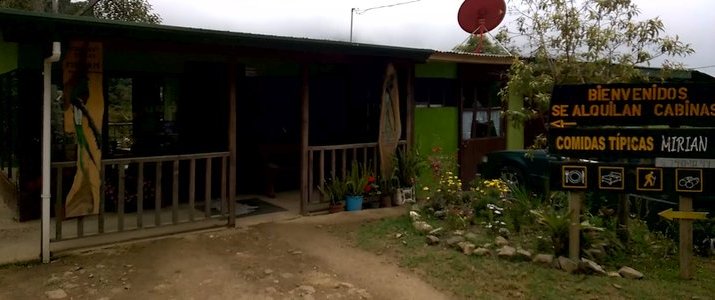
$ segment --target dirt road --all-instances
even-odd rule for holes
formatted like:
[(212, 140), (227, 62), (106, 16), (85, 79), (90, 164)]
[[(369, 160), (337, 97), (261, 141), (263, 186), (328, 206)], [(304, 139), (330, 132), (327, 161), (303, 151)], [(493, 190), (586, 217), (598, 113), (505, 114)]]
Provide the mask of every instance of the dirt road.
[(408, 272), (393, 264), (388, 257), (374, 255), (351, 247), (348, 242), (330, 234), (327, 228), (337, 222), (359, 222), (360, 216), (332, 216), (302, 218), (286, 222), (265, 224), (246, 228), (199, 233), (91, 251), (61, 258), (47, 265), (9, 266), (0, 269), (0, 299), (274, 299), (447, 299), (448, 297)]

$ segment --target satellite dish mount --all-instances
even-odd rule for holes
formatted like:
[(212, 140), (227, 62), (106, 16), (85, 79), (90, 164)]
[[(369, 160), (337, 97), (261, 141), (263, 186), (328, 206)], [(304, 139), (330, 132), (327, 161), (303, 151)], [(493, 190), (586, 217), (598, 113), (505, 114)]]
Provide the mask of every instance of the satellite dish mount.
[(506, 12), (506, 5), (504, 0), (465, 0), (460, 7), (458, 14), (458, 21), (461, 28), (472, 35), (479, 35), (478, 43), (475, 52), (480, 54), (483, 50), (484, 38), (484, 34), (492, 30), (502, 22)]

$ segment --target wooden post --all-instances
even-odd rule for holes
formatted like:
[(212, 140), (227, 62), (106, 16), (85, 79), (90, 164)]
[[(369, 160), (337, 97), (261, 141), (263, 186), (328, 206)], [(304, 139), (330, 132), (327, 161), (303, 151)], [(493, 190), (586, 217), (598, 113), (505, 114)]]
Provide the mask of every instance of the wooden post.
[(406, 91), (405, 118), (407, 120), (405, 121), (407, 146), (408, 151), (413, 146), (414, 140), (414, 124), (415, 106), (414, 89), (415, 71), (414, 64), (410, 63), (407, 68)]
[(627, 244), (629, 240), (628, 222), (629, 216), (628, 197), (624, 194), (619, 194), (618, 196), (619, 203), (618, 201), (617, 220), (617, 235), (619, 239), (622, 243)]
[[(692, 279), (694, 274), (692, 259), (693, 255), (693, 219), (679, 219), (679, 255), (680, 277), (684, 279)], [(682, 212), (688, 212), (693, 211), (692, 202), (692, 198), (684, 196), (679, 196), (679, 210)]]
[(570, 215), (569, 238), (569, 258), (575, 260), (580, 260), (580, 218), (581, 206), (585, 197), (585, 192), (575, 192), (571, 191), (573, 192), (569, 192), (569, 211)]
[(309, 168), (311, 167), (308, 162), (309, 130), (309, 66), (305, 63), (302, 67), (301, 107), (301, 188), (301, 197), (300, 210), (301, 214), (307, 214), (307, 203), (312, 187), (309, 186)]
[(228, 67), (229, 101), (229, 125), (228, 132), (229, 150), (230, 154), (229, 159), (228, 210), (228, 226), (235, 226), (236, 214), (235, 209), (236, 203), (237, 165), (237, 86), (237, 72), (235, 63), (229, 63)]

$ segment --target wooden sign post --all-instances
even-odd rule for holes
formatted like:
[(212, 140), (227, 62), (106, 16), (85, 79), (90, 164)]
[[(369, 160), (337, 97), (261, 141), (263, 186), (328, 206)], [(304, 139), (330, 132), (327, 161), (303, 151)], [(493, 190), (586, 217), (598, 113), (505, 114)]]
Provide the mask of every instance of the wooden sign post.
[(581, 206), (585, 199), (585, 193), (580, 191), (573, 191), (569, 193), (569, 214), (570, 218), (569, 235), (569, 258), (578, 261), (580, 260), (580, 218)]
[[(684, 279), (691, 279), (693, 276), (693, 266), (692, 262), (693, 250), (693, 219), (679, 219), (679, 255), (680, 277)], [(692, 211), (692, 197), (680, 196), (679, 201), (679, 208), (681, 212), (688, 212)]]

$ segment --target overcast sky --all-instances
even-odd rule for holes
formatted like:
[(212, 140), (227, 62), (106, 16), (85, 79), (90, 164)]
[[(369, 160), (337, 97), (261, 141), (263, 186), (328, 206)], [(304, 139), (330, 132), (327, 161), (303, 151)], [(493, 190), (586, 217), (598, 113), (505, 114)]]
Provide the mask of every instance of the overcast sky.
[[(349, 39), (351, 8), (365, 9), (409, 1), (405, 0), (198, 0), (149, 0), (155, 11), (161, 15), (164, 24), (231, 31), (347, 41)], [(467, 35), (457, 24), (457, 12), (463, 0), (418, 0), (417, 2), (386, 8), (375, 9), (354, 16), (353, 42), (447, 50), (464, 41)], [(715, 76), (715, 0), (633, 0), (642, 11), (641, 18), (662, 17), (668, 35), (677, 35), (684, 41), (691, 44), (696, 53), (686, 58), (678, 58), (687, 66)], [(511, 19), (508, 14), (504, 22), (508, 23)]]

